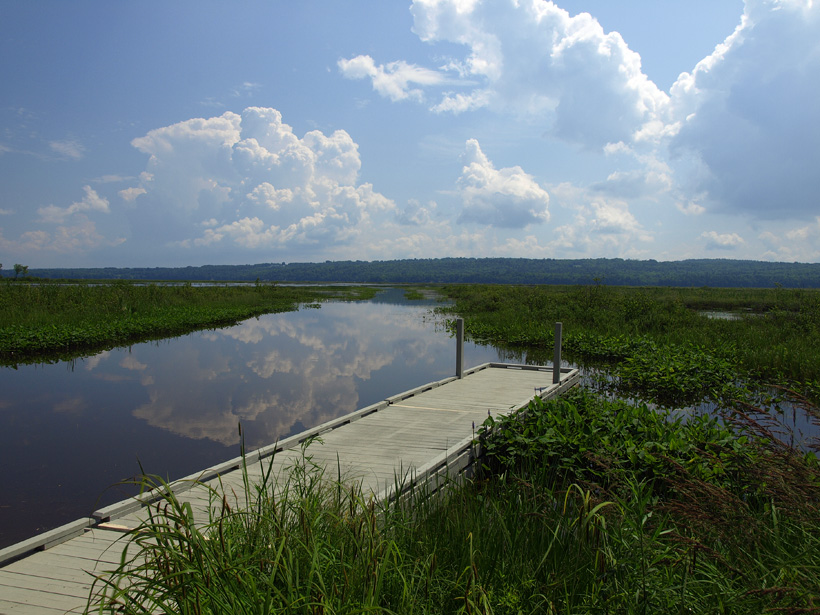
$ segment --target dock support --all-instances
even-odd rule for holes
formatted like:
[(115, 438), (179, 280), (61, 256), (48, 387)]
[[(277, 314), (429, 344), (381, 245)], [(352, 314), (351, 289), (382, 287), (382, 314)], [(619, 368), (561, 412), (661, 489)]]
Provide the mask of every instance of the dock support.
[(561, 379), (561, 364), (562, 360), (561, 356), (562, 352), (562, 322), (555, 322), (554, 343), (553, 372), (553, 384), (559, 383)]
[(456, 355), (456, 376), (458, 379), (462, 379), (464, 370), (463, 361), (464, 331), (464, 322), (462, 318), (458, 318), (456, 321), (456, 336), (457, 340)]

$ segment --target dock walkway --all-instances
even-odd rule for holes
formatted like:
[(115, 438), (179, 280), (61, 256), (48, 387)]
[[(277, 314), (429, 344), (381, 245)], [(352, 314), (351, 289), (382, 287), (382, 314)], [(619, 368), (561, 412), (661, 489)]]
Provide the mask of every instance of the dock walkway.
[[(463, 379), (449, 378), (402, 393), (246, 455), (247, 470), (251, 478), (261, 472), (259, 460), (270, 460), (274, 474), (295, 464), (302, 454), (301, 443), (318, 436), (307, 448), (313, 462), (326, 468), (333, 478), (340, 471), (345, 480), (361, 483), (363, 491), (381, 499), (391, 498), (398, 477), (406, 484), (434, 483), (443, 477), (456, 475), (471, 467), (475, 430), (489, 415), (505, 414), (525, 406), (537, 394), (544, 398), (556, 397), (579, 382), (579, 370), (562, 368), (559, 382), (553, 384), (553, 368), (490, 363), (465, 371)], [(120, 559), (122, 539), (146, 517), (146, 507), (155, 496), (148, 494), (100, 509), (88, 517), (0, 551), (0, 615), (51, 615), (83, 612), (94, 576), (116, 567)], [(179, 500), (190, 503), (197, 522), (206, 523), (212, 500), (208, 486), (233, 498), (242, 491), (242, 457), (179, 480), (172, 484)]]

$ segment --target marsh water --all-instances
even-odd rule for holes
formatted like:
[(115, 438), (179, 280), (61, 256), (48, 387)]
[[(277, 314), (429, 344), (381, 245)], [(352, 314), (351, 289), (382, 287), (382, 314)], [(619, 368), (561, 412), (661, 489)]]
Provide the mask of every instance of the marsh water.
[[(70, 362), (0, 369), (0, 548), (93, 512), (98, 507), (126, 498), (133, 491), (115, 484), (143, 471), (173, 480), (240, 454), (240, 423), (248, 450), (263, 446), (419, 385), (455, 374), (455, 342), (438, 318), (430, 313), (435, 301), (406, 301), (402, 290), (390, 289), (365, 302), (329, 302), (317, 309), (303, 306), (299, 311), (261, 316), (229, 327), (104, 352)], [(495, 348), (465, 344), (466, 367), (503, 358)]]

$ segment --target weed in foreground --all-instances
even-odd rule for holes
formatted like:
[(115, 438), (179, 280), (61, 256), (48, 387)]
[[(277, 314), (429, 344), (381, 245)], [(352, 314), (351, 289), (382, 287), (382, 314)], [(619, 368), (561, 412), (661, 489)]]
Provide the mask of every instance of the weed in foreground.
[(242, 613), (699, 613), (820, 613), (820, 532), (816, 521), (820, 512), (820, 470), (814, 456), (799, 453), (761, 434), (707, 417), (673, 421), (644, 406), (608, 401), (585, 391), (551, 403), (533, 402), (524, 414), (488, 423), (482, 444), (487, 452), (480, 476), (430, 495), (422, 489), (407, 489), (397, 503), (379, 504), (338, 477), (331, 481), (311, 459), (308, 449), (278, 477), (271, 464), (245, 469), (240, 494), (225, 498), (226, 485), (212, 488), (208, 520), (198, 525), (191, 508), (167, 491), (146, 522), (127, 538), (128, 554), (113, 575), (99, 582), (95, 612)]

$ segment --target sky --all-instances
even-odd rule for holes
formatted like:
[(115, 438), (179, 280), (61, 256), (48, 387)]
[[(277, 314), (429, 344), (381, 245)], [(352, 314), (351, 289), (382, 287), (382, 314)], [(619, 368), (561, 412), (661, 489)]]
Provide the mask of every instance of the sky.
[(0, 0), (0, 262), (38, 267), (142, 267), (443, 257), (614, 258), (670, 260), (716, 258), (820, 262), (820, 6), (815, 0), (413, 0), (241, 0), (139, 0)]

